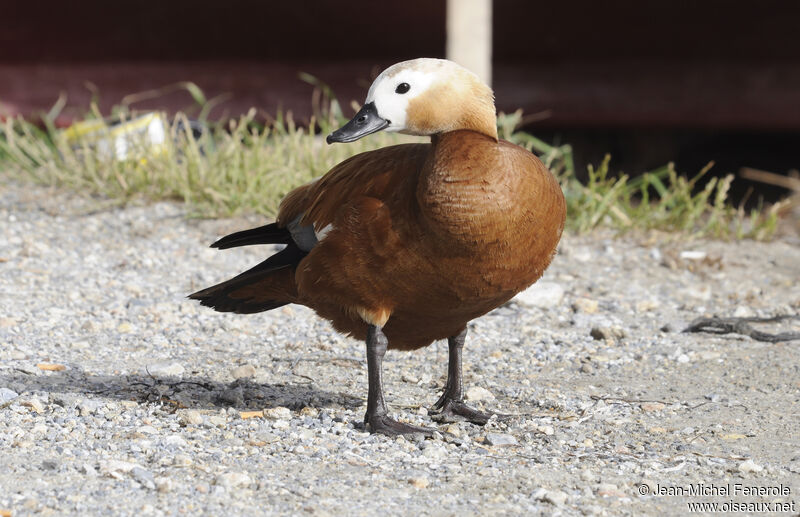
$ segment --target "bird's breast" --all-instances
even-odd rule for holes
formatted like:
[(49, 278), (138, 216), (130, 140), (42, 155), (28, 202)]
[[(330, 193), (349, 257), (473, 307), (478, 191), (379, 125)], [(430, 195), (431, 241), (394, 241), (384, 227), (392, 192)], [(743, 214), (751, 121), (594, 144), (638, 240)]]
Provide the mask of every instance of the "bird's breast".
[(539, 278), (551, 260), (562, 231), (565, 213), (564, 199), (556, 180), (537, 158), (523, 149), (506, 143), (468, 137), (450, 146), (420, 179), (417, 192), (422, 224), (428, 237), (431, 255), (437, 257), (442, 276), (458, 277), (466, 295), (493, 298), (523, 289)]

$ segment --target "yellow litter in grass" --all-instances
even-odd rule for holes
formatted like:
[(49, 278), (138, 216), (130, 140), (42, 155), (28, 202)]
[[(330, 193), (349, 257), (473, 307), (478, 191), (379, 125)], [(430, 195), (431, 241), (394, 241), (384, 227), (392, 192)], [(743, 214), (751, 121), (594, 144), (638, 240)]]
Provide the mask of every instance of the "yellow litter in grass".
[(91, 119), (77, 122), (65, 130), (61, 131), (60, 136), (64, 143), (76, 150), (84, 146), (94, 149), (101, 157), (110, 157), (116, 160), (124, 160), (137, 158), (146, 162), (145, 157), (164, 154), (166, 150), (166, 140), (169, 126), (163, 114), (156, 112), (151, 112), (133, 119), (110, 124), (101, 119)]

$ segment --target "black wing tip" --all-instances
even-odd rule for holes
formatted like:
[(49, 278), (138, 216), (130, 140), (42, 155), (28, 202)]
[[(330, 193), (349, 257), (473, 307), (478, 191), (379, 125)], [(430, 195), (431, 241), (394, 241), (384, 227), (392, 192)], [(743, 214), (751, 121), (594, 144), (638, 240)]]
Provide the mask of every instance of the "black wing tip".
[(241, 231), (230, 234), (219, 239), (210, 245), (211, 248), (223, 250), (236, 247), (267, 244), (289, 244), (293, 241), (290, 233), (287, 229), (278, 227), (277, 223), (270, 223), (270, 224), (259, 227)]
[(240, 238), (243, 232), (239, 232), (232, 234), (228, 235), (217, 240), (210, 245), (211, 248), (218, 249), (222, 250), (227, 249), (234, 247), (244, 245), (239, 243), (245, 239)]
[(207, 290), (203, 290), (189, 295), (186, 298), (197, 301), (203, 306), (210, 307), (213, 299), (213, 294), (203, 293)]
[(203, 306), (208, 307), (221, 312), (232, 312), (233, 304), (228, 296), (231, 289), (221, 289), (222, 283), (193, 293), (187, 296), (187, 298), (198, 301)]
[(271, 300), (266, 300), (258, 302), (254, 302), (246, 300), (240, 300), (232, 299), (224, 292), (216, 295), (212, 294), (203, 295), (201, 291), (188, 296), (188, 298), (199, 301), (201, 306), (208, 307), (218, 312), (226, 312), (240, 314), (253, 314), (270, 310), (286, 305), (291, 302), (286, 302)]
[(295, 245), (290, 243), (283, 249), (256, 266), (235, 277), (221, 283), (211, 286), (188, 295), (189, 299), (198, 300), (203, 306), (210, 307), (219, 312), (233, 312), (243, 314), (250, 314), (270, 310), (292, 302), (280, 300), (254, 300), (250, 298), (230, 296), (241, 288), (249, 286), (264, 279), (273, 273), (288, 268), (294, 268), (306, 254)]

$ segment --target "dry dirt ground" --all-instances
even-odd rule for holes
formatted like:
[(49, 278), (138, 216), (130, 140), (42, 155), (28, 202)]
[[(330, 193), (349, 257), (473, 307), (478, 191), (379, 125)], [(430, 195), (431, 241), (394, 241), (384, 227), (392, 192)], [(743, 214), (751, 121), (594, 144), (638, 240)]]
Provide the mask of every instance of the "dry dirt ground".
[[(429, 441), (368, 435), (361, 424), (367, 390), (363, 344), (341, 336), (303, 307), (289, 307), (254, 316), (217, 314), (184, 298), (188, 293), (251, 267), (267, 249), (211, 250), (206, 245), (227, 232), (263, 223), (260, 219), (212, 221), (187, 220), (181, 206), (169, 203), (109, 208), (96, 200), (26, 185), (0, 184), (0, 515), (110, 515), (371, 515), (684, 515), (693, 503), (717, 503), (717, 509), (796, 516), (800, 510), (800, 341), (762, 342), (736, 334), (718, 335), (680, 332), (697, 316), (795, 316), (800, 310), (800, 242), (789, 236), (770, 243), (685, 240), (670, 235), (616, 237), (609, 233), (565, 237), (551, 268), (533, 291), (473, 322), (465, 349), (465, 381), (474, 405), (512, 415), (481, 428), (464, 422), (439, 426), (426, 415), (444, 382), (447, 352), (445, 342), (414, 353), (389, 353), (385, 362), (386, 392), (392, 411), (403, 419), (438, 428), (442, 433)], [(800, 331), (800, 320), (758, 326), (767, 332)]]

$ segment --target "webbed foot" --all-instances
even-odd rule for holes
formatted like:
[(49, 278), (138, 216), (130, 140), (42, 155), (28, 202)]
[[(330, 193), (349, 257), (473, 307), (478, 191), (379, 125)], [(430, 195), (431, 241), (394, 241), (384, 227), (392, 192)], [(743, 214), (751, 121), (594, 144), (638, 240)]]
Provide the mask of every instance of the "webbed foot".
[(429, 410), (429, 414), (434, 421), (445, 423), (465, 421), (480, 425), (485, 425), (494, 414), (480, 411), (468, 405), (462, 401), (458, 401), (443, 395), (435, 405)]
[(364, 419), (368, 430), (372, 433), (377, 433), (389, 436), (394, 436), (420, 434), (426, 437), (432, 436), (436, 429), (428, 428), (400, 422), (386, 415), (379, 415), (369, 416)]

